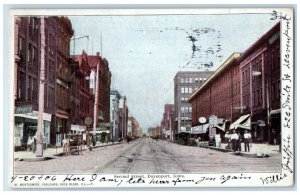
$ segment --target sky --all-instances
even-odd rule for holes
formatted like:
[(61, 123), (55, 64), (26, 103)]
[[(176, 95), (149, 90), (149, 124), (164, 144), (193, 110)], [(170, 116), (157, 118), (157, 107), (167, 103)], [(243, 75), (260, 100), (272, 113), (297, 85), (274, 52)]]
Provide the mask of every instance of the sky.
[(84, 50), (90, 55), (94, 55), (99, 51), (102, 57), (108, 60), (112, 78), (111, 89), (115, 89), (127, 97), (129, 113), (137, 119), (145, 133), (149, 127), (159, 126), (162, 119), (165, 104), (174, 103), (174, 77), (178, 71), (196, 71), (215, 70), (234, 52), (243, 52), (249, 47), (273, 26), (278, 21), (270, 20), (270, 14), (228, 14), (224, 15), (165, 15), (123, 16), (69, 16), (75, 33), (76, 38), (82, 36), (88, 35), (90, 39), (84, 38), (79, 38), (75, 40), (75, 50), (73, 41), (71, 43), (70, 54), (79, 54)]

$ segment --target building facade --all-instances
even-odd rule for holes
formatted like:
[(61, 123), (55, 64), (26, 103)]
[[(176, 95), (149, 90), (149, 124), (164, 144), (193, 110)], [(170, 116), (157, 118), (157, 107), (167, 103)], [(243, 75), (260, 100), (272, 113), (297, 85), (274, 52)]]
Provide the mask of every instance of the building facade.
[(120, 112), (120, 101), (121, 97), (120, 93), (116, 90), (111, 90), (110, 95), (110, 119), (112, 126), (111, 124), (112, 130), (112, 138), (114, 141), (118, 141), (120, 138), (120, 128), (119, 130), (120, 124), (120, 116), (119, 118)]
[(199, 125), (198, 121), (199, 117), (205, 117), (207, 119), (214, 114), (224, 124), (217, 124), (216, 127), (223, 130), (240, 129), (240, 130), (247, 129), (251, 130), (253, 142), (267, 142), (272, 143), (275, 137), (279, 141), (281, 123), (280, 122), (281, 115), (280, 104), (280, 94), (281, 90), (280, 81), (280, 23), (278, 23), (273, 27), (245, 51), (241, 54), (237, 53), (232, 54), (205, 83), (205, 84), (188, 98), (192, 105), (193, 111), (192, 122), (193, 126)]
[(239, 59), (240, 67), (240, 75), (242, 83), (241, 88), (241, 107), (245, 107), (242, 111), (242, 115), (251, 114), (251, 127), (254, 139), (259, 142), (269, 141), (271, 143), (274, 138), (280, 136), (280, 126), (281, 128), (280, 118), (281, 114), (280, 105), (281, 84), (280, 79), (280, 23), (278, 23), (266, 33), (243, 53)]
[(70, 116), (71, 130), (75, 131), (81, 129), (89, 130), (92, 128), (92, 124), (88, 125), (85, 122), (87, 118), (91, 119), (93, 118), (93, 114), (94, 98), (93, 89), (90, 89), (90, 85), (89, 77), (91, 73), (91, 69), (88, 63), (88, 56), (84, 50), (81, 55), (74, 56), (74, 58), (71, 64), (70, 75)]
[(190, 71), (181, 71), (176, 74), (176, 75), (174, 79), (174, 103), (175, 117), (174, 115), (175, 121), (175, 134), (178, 133), (183, 132), (187, 132), (191, 130), (192, 120), (192, 107), (191, 105), (188, 101), (188, 97), (200, 87), (207, 79), (213, 72), (209, 71), (201, 71), (196, 72)]
[(206, 120), (205, 124), (209, 122), (209, 117), (214, 115), (220, 120), (216, 126), (216, 127), (224, 132), (227, 127), (231, 124), (227, 122), (232, 122), (236, 120), (240, 115), (239, 111), (240, 101), (240, 88), (239, 65), (237, 60), (241, 53), (234, 53), (214, 72), (204, 84), (189, 97), (189, 101), (192, 105), (192, 126), (206, 125), (204, 124), (200, 124), (199, 119), (200, 117), (204, 117)]
[(129, 117), (128, 118), (128, 134), (130, 137), (137, 138), (140, 136), (139, 130), (140, 130), (139, 124), (137, 120), (136, 121), (135, 117), (131, 117), (133, 116)]
[(111, 73), (109, 69), (109, 65), (108, 61), (104, 58), (101, 57), (99, 52), (97, 52), (95, 56), (88, 56), (88, 60), (90, 68), (95, 72), (98, 72), (96, 71), (97, 67), (97, 64), (99, 64), (99, 70), (98, 81), (99, 79), (98, 88), (99, 86), (98, 95), (99, 99), (98, 100), (98, 106), (99, 122), (102, 123), (110, 123), (110, 93), (111, 77)]
[[(15, 87), (14, 91), (15, 99), (15, 145), (18, 146), (26, 145), (29, 137), (35, 135), (37, 128), (38, 100), (40, 76), (41, 52), (41, 17), (15, 17)], [(67, 106), (63, 107), (61, 103), (57, 98), (58, 88), (58, 80), (64, 80), (65, 88), (64, 94), (68, 94), (68, 79), (69, 63), (68, 65), (70, 39), (73, 34), (72, 26), (69, 19), (65, 17), (47, 17), (45, 20), (45, 79), (43, 83), (45, 88), (44, 95), (44, 128), (43, 133), (44, 137), (44, 141), (47, 145), (56, 143), (56, 131), (63, 132), (67, 129), (67, 123), (64, 130), (57, 128), (57, 114), (60, 110), (68, 112), (68, 96), (65, 101)], [(60, 74), (59, 70), (59, 66), (63, 66), (64, 74)], [(67, 113), (65, 113), (67, 118)]]
[[(71, 67), (70, 62), (70, 44), (71, 38), (74, 33), (70, 20), (68, 18), (64, 17), (59, 18), (55, 17), (54, 20), (48, 20), (50, 28), (46, 32), (46, 42), (49, 43), (48, 49), (46, 46), (46, 60), (46, 72), (49, 71), (49, 75), (48, 82), (51, 87), (45, 88), (45, 93), (48, 94), (47, 102), (53, 97), (53, 89), (52, 84), (56, 85), (55, 86), (55, 105), (47, 103), (46, 104), (49, 108), (56, 107), (54, 121), (55, 119), (55, 133), (51, 133), (51, 137), (52, 143), (59, 142), (67, 136), (71, 127), (70, 118), (70, 84), (70, 71)], [(55, 73), (56, 77), (52, 75)]]
[(164, 109), (163, 118), (161, 122), (161, 127), (166, 133), (166, 137), (171, 140), (174, 134), (174, 104), (165, 104)]
[(123, 96), (120, 101), (119, 118), (119, 128), (120, 140), (124, 140), (126, 137), (128, 133), (128, 118), (129, 110), (127, 105), (127, 101), (125, 96)]

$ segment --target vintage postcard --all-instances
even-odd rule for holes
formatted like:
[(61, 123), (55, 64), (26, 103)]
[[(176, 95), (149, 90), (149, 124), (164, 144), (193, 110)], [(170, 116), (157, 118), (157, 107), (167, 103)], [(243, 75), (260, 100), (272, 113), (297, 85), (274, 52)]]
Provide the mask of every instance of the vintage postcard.
[(45, 9), (14, 9), (9, 12), (9, 90), (10, 174), (9, 183), (11, 188), (78, 188), (163, 187), (167, 188), (180, 187), (291, 187), (295, 182), (294, 137), (294, 9), (287, 7), (266, 8), (178, 9)]

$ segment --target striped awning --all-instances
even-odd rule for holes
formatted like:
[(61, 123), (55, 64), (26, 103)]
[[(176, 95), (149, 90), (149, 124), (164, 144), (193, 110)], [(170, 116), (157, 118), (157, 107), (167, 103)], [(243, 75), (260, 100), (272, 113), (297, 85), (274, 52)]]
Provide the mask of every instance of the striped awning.
[(218, 124), (214, 126), (221, 130), (225, 132), (225, 122), (221, 125), (219, 124)]
[(236, 121), (230, 125), (230, 130), (236, 129), (239, 128), (246, 129), (250, 130), (251, 128), (251, 118), (249, 113), (248, 115), (244, 115), (242, 116)]

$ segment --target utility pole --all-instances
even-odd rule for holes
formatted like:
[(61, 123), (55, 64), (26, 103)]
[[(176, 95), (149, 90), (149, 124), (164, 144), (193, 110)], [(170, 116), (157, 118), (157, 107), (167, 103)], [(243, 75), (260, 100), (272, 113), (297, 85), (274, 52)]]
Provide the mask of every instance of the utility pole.
[(116, 113), (115, 114), (116, 110), (116, 97), (114, 97), (113, 102), (113, 109), (112, 118), (113, 124), (112, 137), (113, 143), (114, 141), (115, 135), (114, 131), (115, 133), (115, 124), (116, 120), (115, 122), (116, 115), (115, 117)]
[(98, 118), (98, 107), (99, 91), (98, 93), (99, 89), (99, 73), (100, 59), (100, 55), (97, 63), (96, 78), (96, 88), (95, 95), (94, 108), (94, 112), (93, 129), (93, 134), (94, 142), (95, 144), (96, 134), (96, 129)]
[(123, 110), (124, 122), (124, 126), (122, 130), (122, 138), (124, 139), (122, 139), (124, 142), (125, 131), (127, 126), (126, 123), (127, 123), (126, 116), (126, 96), (122, 97), (124, 98), (123, 103)]
[(43, 155), (43, 137), (42, 135), (44, 127), (43, 121), (44, 105), (44, 94), (45, 74), (45, 20), (44, 16), (41, 16), (41, 25), (40, 29), (41, 37), (41, 62), (40, 73), (39, 92), (39, 100), (38, 109), (39, 107), (38, 114), (38, 125), (36, 135), (36, 151), (35, 153), (36, 157), (42, 157)]

